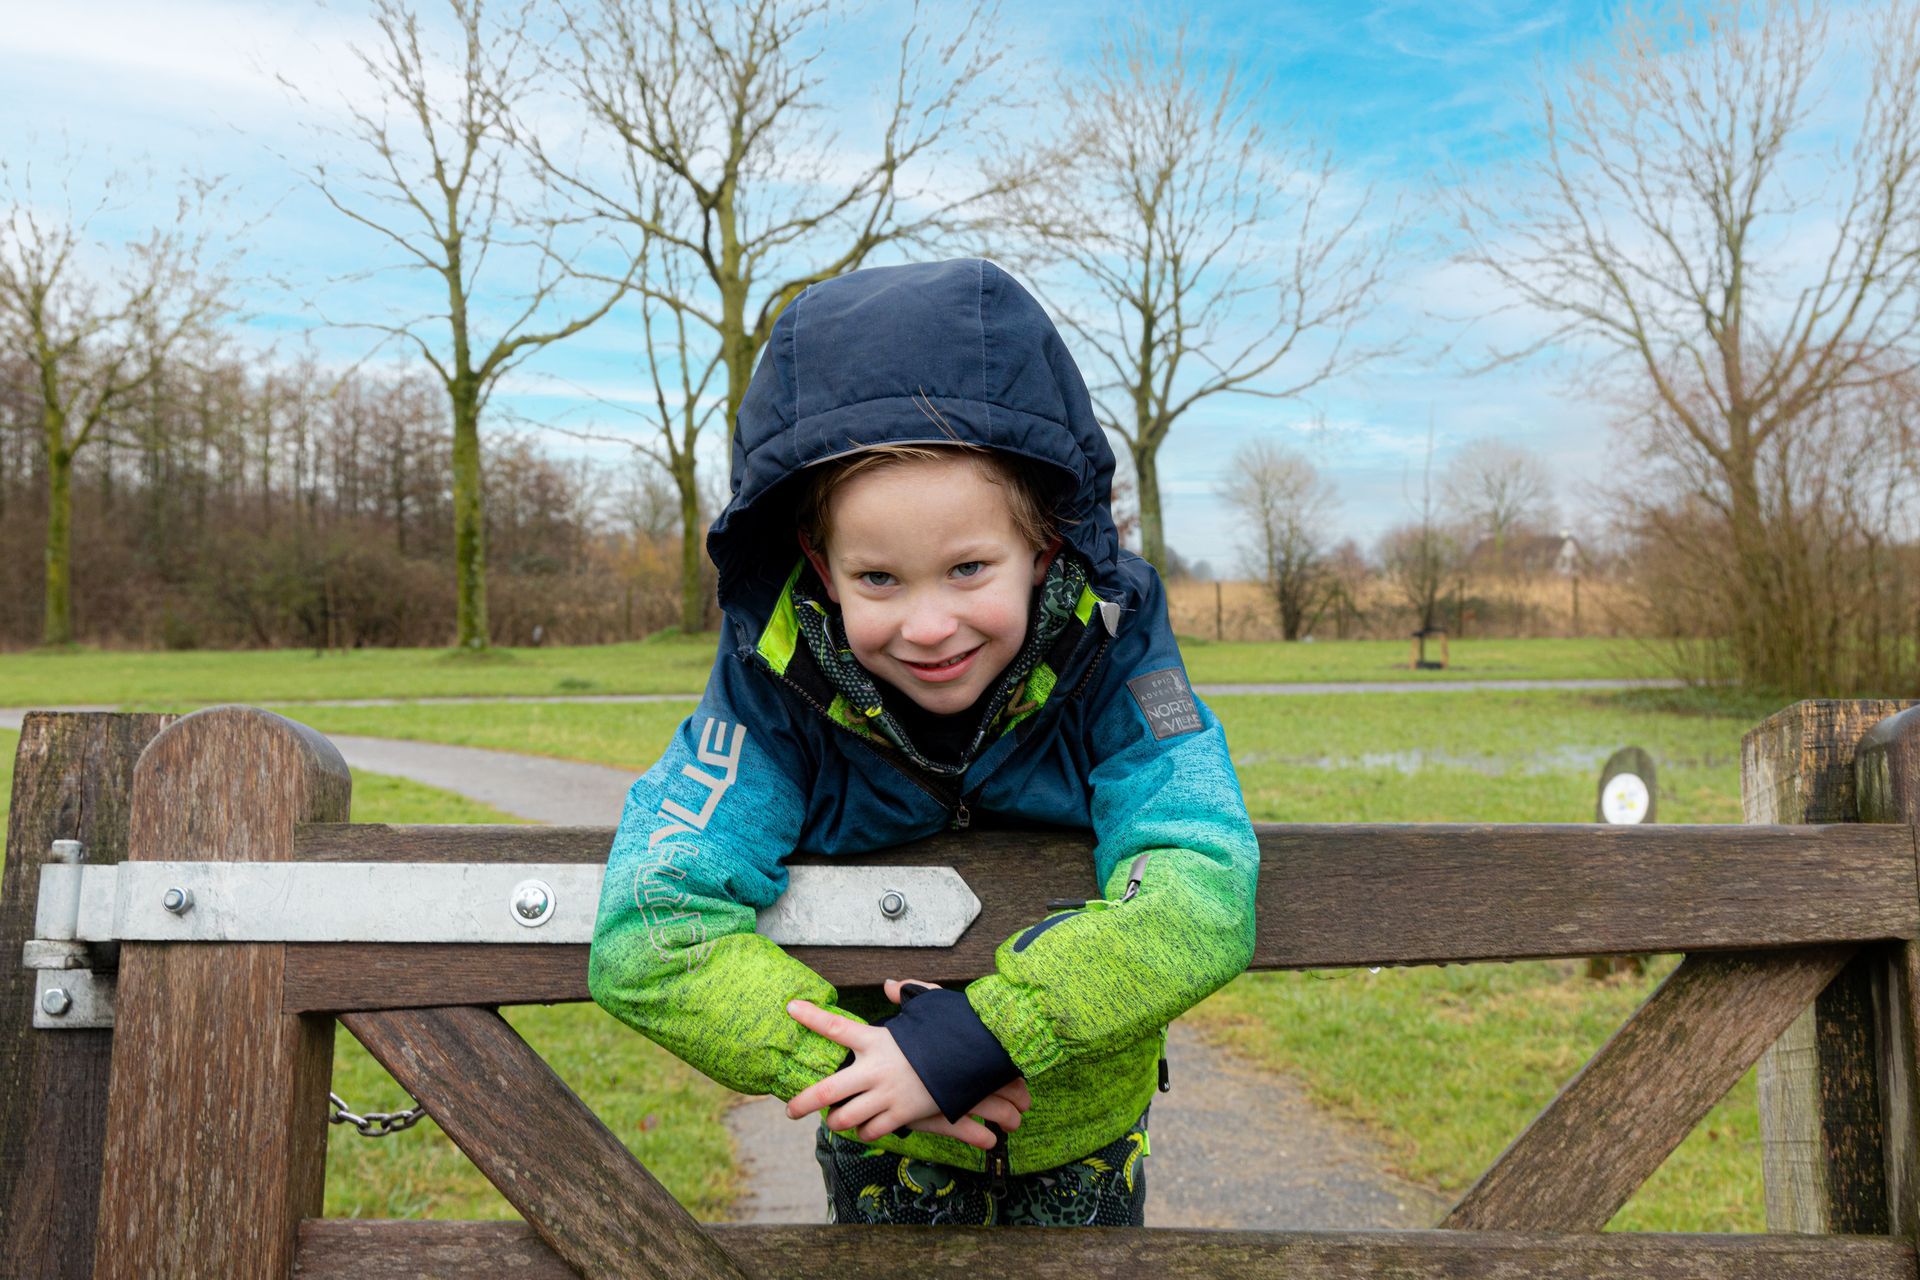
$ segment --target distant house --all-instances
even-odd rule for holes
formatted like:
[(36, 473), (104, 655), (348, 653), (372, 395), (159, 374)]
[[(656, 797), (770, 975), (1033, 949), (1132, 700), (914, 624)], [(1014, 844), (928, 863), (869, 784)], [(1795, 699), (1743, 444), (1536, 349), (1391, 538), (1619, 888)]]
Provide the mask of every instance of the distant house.
[(1530, 576), (1553, 574), (1570, 577), (1587, 573), (1588, 561), (1576, 538), (1567, 530), (1557, 534), (1521, 533), (1509, 537), (1498, 553), (1492, 538), (1481, 539), (1472, 549), (1468, 558), (1468, 572), (1489, 574), (1507, 572)]

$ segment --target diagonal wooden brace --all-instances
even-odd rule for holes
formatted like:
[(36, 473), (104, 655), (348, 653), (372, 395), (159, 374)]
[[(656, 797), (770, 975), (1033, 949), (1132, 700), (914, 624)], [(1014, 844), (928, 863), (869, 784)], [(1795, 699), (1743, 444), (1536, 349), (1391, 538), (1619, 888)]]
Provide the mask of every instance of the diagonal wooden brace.
[(554, 1251), (584, 1277), (710, 1277), (745, 1280), (728, 1256), (497, 1012), (476, 1006), (343, 1014), (341, 1021), (412, 1095)]
[(1836, 946), (1765, 952), (1690, 955), (1622, 1026), (1441, 1221), (1445, 1229), (1598, 1232), (1725, 1093), (1843, 968), (1856, 947)]

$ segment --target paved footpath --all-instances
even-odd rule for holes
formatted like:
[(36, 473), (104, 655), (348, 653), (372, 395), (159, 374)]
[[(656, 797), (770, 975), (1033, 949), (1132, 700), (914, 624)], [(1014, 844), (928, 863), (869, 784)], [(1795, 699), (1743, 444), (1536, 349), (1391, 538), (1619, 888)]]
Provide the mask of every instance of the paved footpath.
[[(1170, 1092), (1155, 1100), (1150, 1122), (1149, 1223), (1158, 1226), (1291, 1229), (1398, 1228), (1429, 1226), (1445, 1207), (1433, 1193), (1391, 1177), (1378, 1144), (1358, 1128), (1321, 1113), (1291, 1079), (1258, 1070), (1182, 1023), (1174, 1026), (1169, 1045)], [(406, 778), (448, 790), (533, 821), (569, 825), (614, 825), (633, 777), (623, 770), (480, 749), (342, 735), (331, 737), (351, 768)], [(728, 1114), (747, 1192), (736, 1210), (740, 1221), (822, 1223), (826, 1199), (813, 1151), (812, 1121), (789, 1121), (779, 1100), (765, 1097), (744, 1101)], [(0, 727), (18, 728), (21, 712), (0, 710)]]

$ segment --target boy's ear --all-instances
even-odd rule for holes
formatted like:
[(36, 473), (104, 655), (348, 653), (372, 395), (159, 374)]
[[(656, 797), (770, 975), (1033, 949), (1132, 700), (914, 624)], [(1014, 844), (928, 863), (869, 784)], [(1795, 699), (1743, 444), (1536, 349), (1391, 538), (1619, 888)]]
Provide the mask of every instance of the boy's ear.
[(1063, 540), (1058, 534), (1049, 539), (1049, 543), (1035, 554), (1035, 567), (1032, 585), (1037, 587), (1043, 582), (1052, 563), (1063, 545)]
[(796, 531), (799, 544), (804, 555), (811, 565), (823, 584), (831, 602), (839, 604), (837, 592), (825, 557), (812, 546), (805, 533)]

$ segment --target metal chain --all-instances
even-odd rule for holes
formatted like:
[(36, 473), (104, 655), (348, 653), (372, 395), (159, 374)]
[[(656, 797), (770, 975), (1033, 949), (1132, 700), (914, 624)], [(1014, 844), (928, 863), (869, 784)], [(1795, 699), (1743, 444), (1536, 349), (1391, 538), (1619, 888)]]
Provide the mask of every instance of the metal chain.
[(339, 1095), (329, 1092), (330, 1109), (329, 1120), (331, 1124), (352, 1124), (362, 1137), (379, 1138), (413, 1127), (425, 1114), (425, 1108), (416, 1103), (410, 1110), (391, 1113), (372, 1112), (365, 1115), (355, 1114)]

